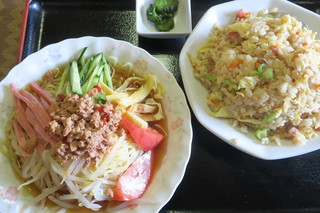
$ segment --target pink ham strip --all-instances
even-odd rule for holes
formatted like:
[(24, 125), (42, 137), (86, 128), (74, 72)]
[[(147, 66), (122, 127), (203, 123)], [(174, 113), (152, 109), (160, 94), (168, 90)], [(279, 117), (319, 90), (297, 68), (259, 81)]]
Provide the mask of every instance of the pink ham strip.
[(23, 89), (20, 90), (20, 93), (13, 84), (10, 84), (11, 91), (13, 92), (14, 96), (25, 102), (28, 106), (33, 112), (34, 114), (40, 122), (43, 128), (45, 128), (51, 120), (51, 119), (48, 113), (39, 101), (30, 93)]
[(38, 140), (37, 146), (37, 150), (41, 153), (44, 151), (48, 143), (48, 142), (43, 139), (40, 134), (37, 134)]
[(16, 118), (19, 123), (21, 126), (26, 132), (30, 138), (31, 139), (36, 139), (36, 133), (32, 126), (30, 124), (27, 119), (25, 110), (20, 99), (16, 98), (15, 97), (17, 105), (17, 109)]
[(50, 114), (54, 111), (53, 110), (47, 102), (41, 97), (40, 96), (40, 101), (41, 103), (49, 114)]
[(27, 98), (29, 100), (35, 105), (39, 108), (37, 110), (35, 106), (34, 108), (31, 107), (27, 104), (33, 112), (34, 114), (44, 126), (48, 126), (48, 125), (51, 120), (51, 118), (49, 114), (44, 107), (37, 98), (27, 91), (23, 89), (21, 89), (20, 92), (20, 94)]
[(44, 141), (51, 144), (52, 145), (56, 143), (56, 141), (51, 137), (50, 136), (46, 131), (45, 133), (45, 128), (42, 127), (39, 121), (35, 116), (35, 115), (30, 108), (27, 108), (26, 111), (26, 115), (28, 120), (33, 126), (36, 131)]
[(13, 120), (13, 127), (15, 134), (16, 135), (18, 144), (21, 150), (21, 152), (23, 156), (27, 156), (31, 155), (31, 154), (25, 151), (26, 144), (27, 142), (22, 129), (19, 125), (17, 121), (15, 120)]
[(38, 95), (41, 97), (50, 105), (54, 102), (55, 102), (55, 99), (53, 95), (39, 86), (37, 82), (33, 82), (29, 84), (31, 85), (30, 86), (33, 91)]

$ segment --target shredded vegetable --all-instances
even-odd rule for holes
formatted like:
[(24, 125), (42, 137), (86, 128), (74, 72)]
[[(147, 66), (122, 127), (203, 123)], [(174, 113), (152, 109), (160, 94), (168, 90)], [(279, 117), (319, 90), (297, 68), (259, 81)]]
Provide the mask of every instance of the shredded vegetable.
[[(136, 160), (147, 151), (141, 148), (150, 146), (150, 138), (156, 134), (160, 140), (157, 145), (162, 141), (163, 135), (168, 135), (160, 122), (164, 117), (161, 101), (163, 97), (163, 88), (154, 75), (139, 76), (134, 73), (132, 64), (128, 63), (121, 66), (115, 57), (106, 56), (102, 53), (86, 57), (90, 49), (84, 47), (78, 58), (67, 63), (65, 67), (56, 69), (56, 75), (58, 79), (39, 83), (35, 82), (30, 88), (36, 91), (19, 90), (13, 85), (9, 86), (15, 97), (18, 108), (12, 115), (12, 124), (7, 132), (11, 145), (11, 157), (16, 171), (26, 180), (18, 186), (19, 190), (28, 185), (32, 184), (39, 189), (39, 194), (32, 199), (25, 208), (35, 205), (42, 209), (48, 200), (59, 206), (58, 211), (83, 207), (96, 211), (100, 210), (102, 206), (100, 202), (115, 201), (114, 192), (119, 180)], [(138, 125), (140, 133), (145, 135), (144, 144), (138, 143), (137, 138), (131, 137), (135, 129), (130, 129), (130, 134), (121, 124), (124, 114), (129, 121)], [(47, 92), (43, 87), (53, 89)], [(76, 135), (76, 131), (80, 132), (82, 136)], [(87, 137), (95, 140), (88, 142)], [(152, 128), (148, 125), (152, 121)], [(149, 160), (150, 167), (153, 161)], [(60, 112), (64, 115), (54, 114)], [(131, 202), (140, 203), (139, 200)]]
[(267, 128), (264, 128), (256, 130), (255, 135), (257, 138), (261, 140), (262, 139), (268, 137), (269, 131), (271, 131)]

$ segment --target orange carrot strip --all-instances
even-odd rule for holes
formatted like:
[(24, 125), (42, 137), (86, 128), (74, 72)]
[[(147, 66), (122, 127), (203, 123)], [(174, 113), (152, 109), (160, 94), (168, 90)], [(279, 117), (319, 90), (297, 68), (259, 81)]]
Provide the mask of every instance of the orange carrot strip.
[(232, 61), (229, 65), (230, 68), (234, 68), (238, 66), (239, 64), (243, 64), (244, 63), (243, 60), (236, 60)]
[(260, 65), (260, 63), (256, 61), (255, 63), (255, 67), (257, 70)]

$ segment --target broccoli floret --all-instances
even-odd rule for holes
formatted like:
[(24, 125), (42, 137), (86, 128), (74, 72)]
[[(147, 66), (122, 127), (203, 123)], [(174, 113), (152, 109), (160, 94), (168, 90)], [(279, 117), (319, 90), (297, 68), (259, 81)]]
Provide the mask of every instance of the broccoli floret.
[(167, 17), (173, 17), (176, 12), (178, 8), (179, 1), (177, 0), (156, 0), (155, 6), (158, 13), (161, 14), (162, 14)]
[(150, 4), (146, 12), (147, 19), (151, 21), (152, 22), (159, 22), (163, 21), (162, 18), (163, 17), (156, 12), (156, 8), (154, 4)]
[(174, 23), (173, 19), (167, 19), (163, 22), (155, 22), (155, 26), (158, 31), (169, 31), (174, 28)]

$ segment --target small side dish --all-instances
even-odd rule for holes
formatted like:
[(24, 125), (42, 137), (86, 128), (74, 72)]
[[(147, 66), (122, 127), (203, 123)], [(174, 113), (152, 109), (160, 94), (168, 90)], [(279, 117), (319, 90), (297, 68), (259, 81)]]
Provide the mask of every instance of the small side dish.
[(155, 27), (158, 31), (169, 31), (173, 29), (175, 25), (174, 20), (174, 18), (178, 9), (179, 1), (177, 0), (155, 0), (155, 4), (150, 4), (146, 12), (147, 19), (152, 22), (154, 23)]
[(181, 1), (175, 0), (136, 0), (136, 30), (139, 35), (144, 37), (153, 38), (159, 38), (163, 39), (176, 38), (182, 37), (190, 34), (192, 30), (191, 13), (191, 4), (190, 0), (185, 0)]
[(306, 140), (317, 136), (316, 131), (320, 131), (320, 74), (319, 70), (320, 62), (320, 41), (315, 39), (316, 33), (302, 27), (302, 24), (290, 15), (285, 15), (279, 18), (263, 16), (270, 11), (264, 10), (256, 14), (251, 13), (241, 9), (236, 15), (236, 21), (224, 27), (216, 26), (212, 29), (208, 43), (200, 48), (196, 56), (189, 55), (194, 71), (194, 75), (199, 79), (209, 92), (207, 103), (211, 110), (211, 115), (215, 117), (234, 119), (233, 126), (239, 126), (241, 132), (246, 133), (251, 129), (255, 130), (255, 135), (263, 144), (274, 143), (281, 144), (280, 140), (289, 140), (296, 144), (303, 144)]

